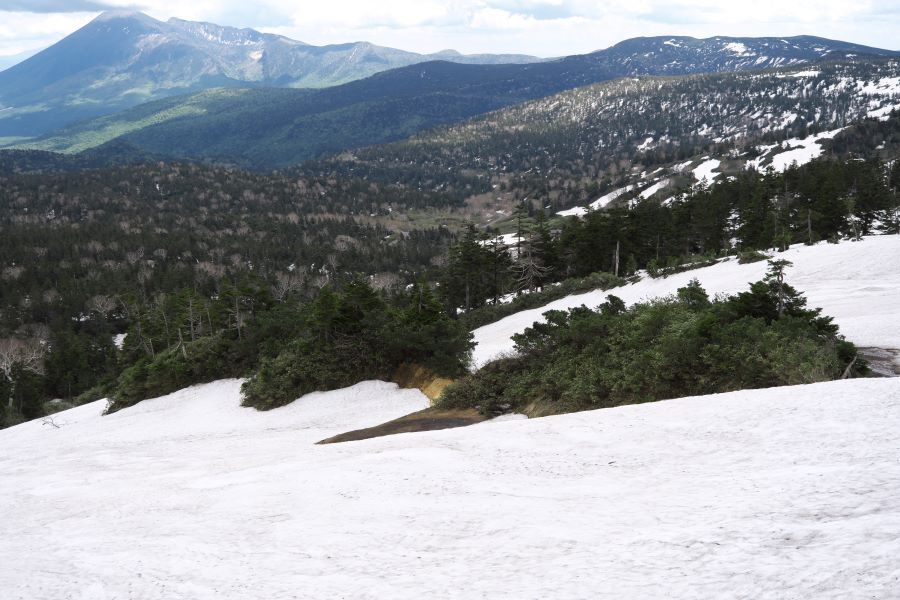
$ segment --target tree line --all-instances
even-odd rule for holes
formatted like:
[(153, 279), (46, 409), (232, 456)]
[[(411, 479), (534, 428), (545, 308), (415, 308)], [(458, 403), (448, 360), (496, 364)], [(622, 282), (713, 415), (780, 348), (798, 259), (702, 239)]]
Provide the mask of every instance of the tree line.
[(730, 297), (711, 300), (696, 280), (678, 290), (674, 297), (627, 306), (613, 294), (595, 310), (583, 307), (545, 312), (545, 320), (514, 336), (516, 355), (497, 360), (451, 385), (439, 401), (443, 408), (474, 408), (490, 416), (516, 411), (538, 416), (702, 394), (825, 381), (865, 373), (866, 365), (856, 358), (856, 348), (840, 336), (837, 327), (817, 310), (807, 309), (804, 297), (783, 280), (786, 261), (773, 261), (765, 279), (752, 284), (748, 290)]
[(736, 176), (710, 185), (698, 185), (664, 205), (655, 199), (625, 199), (617, 206), (588, 212), (584, 217), (550, 218), (542, 209), (522, 204), (516, 215), (517, 230), (511, 244), (502, 244), (495, 234), (470, 227), (450, 250), (449, 263), (440, 281), (448, 309), (468, 311), (498, 302), (503, 296), (534, 290), (575, 277), (604, 273), (625, 278), (644, 268), (652, 275), (669, 272), (686, 264), (709, 262), (719, 257), (767, 249), (785, 250), (790, 244), (837, 240), (875, 234), (899, 234), (900, 226), (900, 161), (888, 166), (877, 158), (867, 160), (826, 158), (782, 172), (746, 170)]
[[(0, 171), (0, 383), (4, 425), (121, 389), (131, 400), (167, 388), (152, 381), (189, 382), (214, 375), (253, 375), (267, 360), (276, 361), (284, 349), (278, 340), (298, 339), (317, 326), (304, 308), (316, 303), (326, 288), (339, 295), (352, 281), (363, 281), (395, 312), (408, 286), (426, 286), (444, 317), (471, 328), (508, 313), (503, 307), (523, 307), (560, 291), (612, 285), (644, 268), (652, 277), (735, 253), (900, 231), (900, 164), (880, 157), (897, 155), (900, 118), (884, 121), (865, 121), (836, 137), (826, 158), (781, 172), (745, 170), (711, 185), (692, 186), (666, 203), (625, 194), (606, 209), (567, 219), (552, 215), (562, 197), (525, 197), (535, 190), (517, 187), (524, 164), (498, 185), (490, 171), (411, 168), (404, 180), (389, 181), (403, 170), (390, 161), (341, 162), (346, 172), (328, 172), (326, 162), (295, 171), (267, 175), (214, 166), (154, 163), (79, 170), (33, 169), (47, 157), (0, 154), (17, 167)], [(474, 225), (456, 233), (444, 227), (408, 230), (386, 226), (373, 219), (415, 208), (458, 206), (464, 198), (495, 185), (510, 187), (520, 202), (511, 222), (514, 236), (501, 243), (495, 231)], [(590, 198), (612, 182), (592, 180), (584, 169), (570, 183), (578, 198)], [(386, 333), (375, 326), (365, 344), (387, 349)], [(446, 155), (434, 154), (433, 165), (446, 166)], [(120, 350), (112, 338), (128, 332)], [(386, 366), (359, 371), (386, 373)], [(306, 325), (285, 329), (286, 322)]]

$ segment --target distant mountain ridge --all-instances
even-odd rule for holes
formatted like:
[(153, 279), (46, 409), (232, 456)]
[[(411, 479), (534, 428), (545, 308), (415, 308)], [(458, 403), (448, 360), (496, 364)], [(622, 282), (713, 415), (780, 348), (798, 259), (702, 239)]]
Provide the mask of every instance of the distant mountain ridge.
[(881, 57), (900, 56), (900, 52), (870, 47), (852, 43), (806, 35), (782, 38), (781, 37), (739, 38), (719, 36), (701, 39), (683, 36), (665, 36), (633, 38), (619, 43), (607, 49), (584, 56), (611, 67), (617, 65), (627, 66), (633, 75), (676, 75), (784, 67), (818, 60), (826, 57), (835, 58), (859, 56), (872, 56)]
[(471, 64), (524, 63), (543, 60), (523, 55), (479, 55), (467, 56), (451, 51), (424, 55), (362, 42), (322, 46), (315, 46), (280, 36), (244, 29), (173, 19), (163, 23), (140, 12), (110, 11), (38, 54), (0, 73), (0, 119), (0, 136), (34, 136), (82, 119), (107, 114), (160, 98), (217, 87), (273, 86), (278, 87), (327, 87), (366, 77), (381, 71), (435, 59)]
[[(118, 140), (157, 156), (221, 162), (262, 169), (286, 167), (309, 159), (404, 138), (431, 127), (460, 122), (487, 112), (619, 77), (659, 70), (668, 76), (719, 68), (725, 72), (739, 71), (763, 62), (797, 67), (855, 53), (862, 55), (861, 47), (816, 38), (735, 40), (731, 38), (692, 39), (667, 37), (630, 40), (605, 51), (535, 64), (471, 66), (437, 61), (396, 69), (340, 86), (318, 90), (261, 89), (211, 90), (143, 105), (124, 112), (73, 125), (20, 147), (74, 153)], [(881, 58), (843, 59), (866, 63), (890, 60)]]
[[(0, 103), (20, 107), (0, 111), (0, 136), (35, 136), (35, 127), (48, 132), (34, 139), (6, 141), (5, 146), (75, 153), (122, 137), (135, 147), (179, 157), (229, 162), (259, 168), (279, 167), (348, 149), (401, 139), (429, 127), (457, 122), (496, 109), (620, 77), (647, 75), (671, 76), (793, 66), (831, 58), (900, 56), (897, 52), (809, 36), (786, 38), (697, 38), (670, 36), (631, 39), (593, 53), (531, 63), (459, 64), (466, 61), (501, 60), (509, 56), (464, 57), (449, 50), (437, 54), (457, 62), (431, 61), (390, 69), (396, 62), (425, 60), (423, 56), (361, 43), (320, 47), (250, 30), (176, 20), (164, 24), (140, 13), (106, 13), (84, 28), (26, 62), (0, 74)], [(384, 69), (372, 76), (325, 89), (272, 89), (354, 77), (362, 69)], [(121, 102), (137, 106), (112, 115)], [(60, 100), (33, 113), (49, 97)], [(159, 98), (139, 106), (139, 97)], [(75, 123), (79, 117), (102, 117)]]
[[(821, 155), (838, 135), (858, 124), (861, 133), (839, 143), (847, 147), (858, 136), (871, 146), (858, 155), (869, 156), (884, 150), (886, 160), (892, 160), (900, 138), (892, 133), (900, 119), (900, 61), (889, 59), (846, 59), (767, 70), (671, 77), (628, 77), (570, 90), (482, 115), (458, 124), (431, 129), (403, 141), (361, 149), (320, 161), (309, 162), (295, 170), (384, 184), (404, 181), (423, 192), (444, 193), (464, 173), (473, 183), (466, 195), (492, 192), (499, 181), (514, 185), (519, 198), (545, 198), (548, 206), (568, 209), (579, 196), (587, 197), (595, 209), (650, 197), (668, 198), (705, 177), (709, 183), (721, 175), (738, 173), (744, 168), (785, 170), (795, 160), (801, 165)], [(564, 214), (584, 214), (583, 205)], [(419, 165), (419, 180), (412, 165)]]

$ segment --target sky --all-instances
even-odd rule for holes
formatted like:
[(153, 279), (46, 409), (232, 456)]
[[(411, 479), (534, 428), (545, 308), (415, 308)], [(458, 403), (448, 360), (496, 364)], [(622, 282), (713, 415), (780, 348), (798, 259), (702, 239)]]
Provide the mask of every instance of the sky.
[(725, 0), (483, 0), (267, 0), (122, 0), (0, 0), (0, 67), (50, 45), (89, 22), (103, 10), (121, 8), (140, 10), (162, 21), (171, 17), (258, 29), (314, 44), (363, 41), (425, 53), (451, 48), (467, 53), (521, 53), (549, 57), (588, 52), (605, 48), (627, 38), (652, 35), (729, 36), (787, 36), (807, 34), (900, 50), (900, 0), (755, 0), (751, 2), (732, 2)]

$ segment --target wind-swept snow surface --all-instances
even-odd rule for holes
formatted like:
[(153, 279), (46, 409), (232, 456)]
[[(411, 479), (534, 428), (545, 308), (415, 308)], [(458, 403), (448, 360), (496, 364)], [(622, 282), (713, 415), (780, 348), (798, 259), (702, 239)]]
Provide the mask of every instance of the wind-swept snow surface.
[(238, 381), (202, 385), (101, 418), (96, 403), (55, 416), (59, 429), (31, 422), (0, 433), (0, 588), (3, 598), (32, 600), (156, 598), (174, 600), (318, 598), (391, 599), (450, 598), (790, 598), (794, 599), (895, 598), (900, 596), (900, 465), (896, 433), (900, 424), (900, 379), (850, 381), (724, 394), (530, 420), (504, 422), (325, 446), (312, 446), (314, 439), (421, 408), (424, 397), (388, 384), (367, 382), (346, 390), (306, 397), (295, 404), (265, 414), (238, 407)]
[[(806, 295), (809, 306), (823, 308), (825, 314), (834, 317), (845, 337), (859, 345), (900, 349), (900, 235), (870, 237), (860, 242), (846, 242), (836, 245), (823, 243), (813, 246), (798, 245), (774, 256), (795, 263), (787, 272), (787, 282)], [(718, 293), (733, 294), (748, 289), (748, 283), (762, 279), (767, 268), (766, 261), (743, 265), (732, 259), (712, 266), (658, 279), (647, 278), (635, 284), (607, 291), (595, 291), (563, 298), (543, 307), (520, 312), (475, 330), (476, 347), (473, 353), (473, 364), (480, 366), (501, 354), (513, 350), (512, 335), (523, 331), (550, 309), (566, 310), (583, 304), (592, 308), (604, 302), (608, 294), (613, 294), (630, 303), (671, 294), (694, 278), (698, 279), (711, 296)]]

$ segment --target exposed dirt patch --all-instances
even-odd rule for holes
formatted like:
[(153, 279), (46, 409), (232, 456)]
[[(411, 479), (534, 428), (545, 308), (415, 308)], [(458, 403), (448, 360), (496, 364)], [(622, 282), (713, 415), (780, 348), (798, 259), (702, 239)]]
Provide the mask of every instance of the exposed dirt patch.
[(871, 347), (858, 347), (859, 356), (868, 362), (873, 375), (883, 377), (900, 377), (900, 350)]
[(348, 432), (317, 442), (317, 444), (328, 444), (367, 439), (402, 433), (437, 430), (468, 426), (489, 419), (474, 409), (458, 410), (444, 410), (433, 408), (428, 408), (385, 423), (377, 426)]
[(451, 379), (436, 376), (428, 370), (418, 365), (412, 364), (404, 364), (399, 367), (392, 380), (400, 386), (404, 388), (417, 388), (423, 392), (433, 403), (439, 398), (445, 388), (452, 383)]

